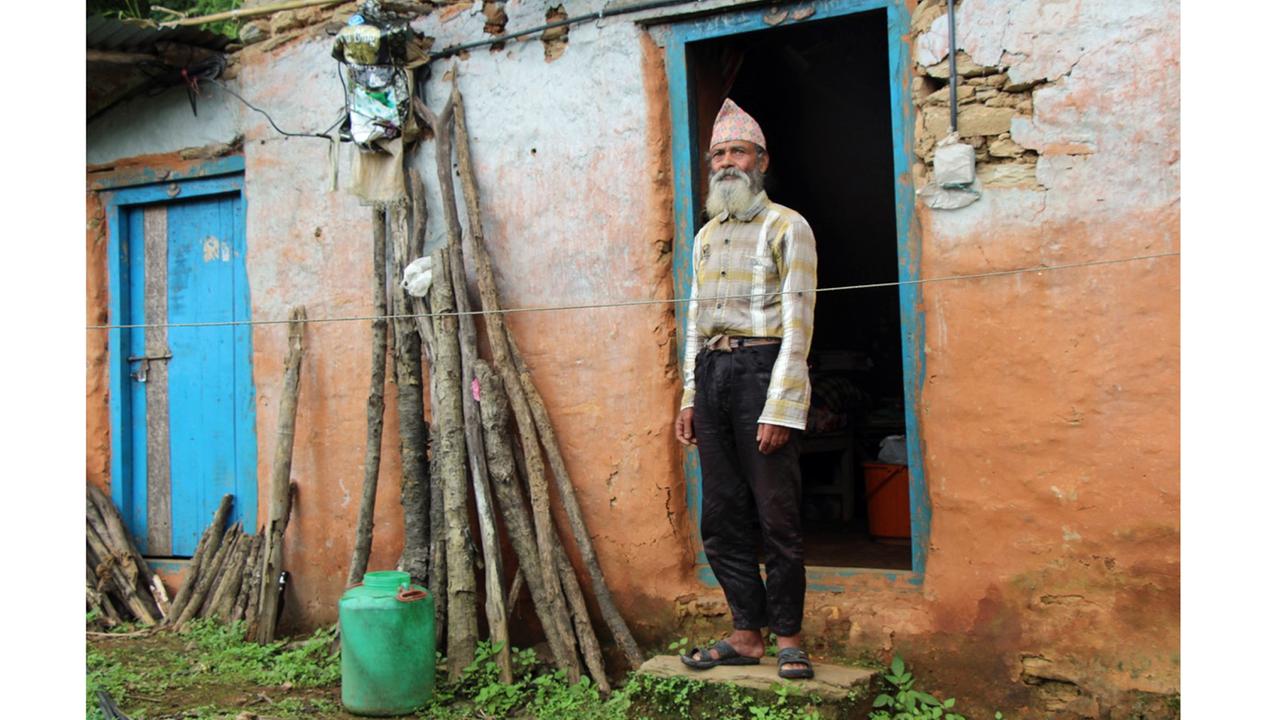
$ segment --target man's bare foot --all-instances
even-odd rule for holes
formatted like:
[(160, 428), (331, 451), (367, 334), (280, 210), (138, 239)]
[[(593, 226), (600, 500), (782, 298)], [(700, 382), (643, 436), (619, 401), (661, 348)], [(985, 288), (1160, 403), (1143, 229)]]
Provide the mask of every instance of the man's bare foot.
[[(788, 636), (777, 636), (776, 640), (779, 649), (792, 648), (802, 649), (801, 644), (801, 636), (798, 632), (796, 635)], [(802, 670), (807, 667), (800, 663), (786, 663), (780, 666), (779, 670)]]
[[(751, 658), (759, 658), (763, 657), (765, 649), (762, 636), (759, 630), (735, 630), (726, 640), (740, 656)], [(720, 653), (712, 648), (706, 651), (699, 650), (694, 659), (702, 660), (704, 651), (710, 659), (720, 659)]]

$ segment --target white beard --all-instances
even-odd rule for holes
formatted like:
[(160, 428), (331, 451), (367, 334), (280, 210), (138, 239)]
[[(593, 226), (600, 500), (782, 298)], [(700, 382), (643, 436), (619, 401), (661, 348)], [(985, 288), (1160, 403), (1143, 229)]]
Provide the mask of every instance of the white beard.
[(763, 184), (763, 175), (757, 170), (748, 174), (730, 166), (714, 174), (710, 179), (708, 196), (706, 200), (705, 209), (709, 217), (716, 217), (727, 211), (730, 216), (738, 216), (750, 208)]

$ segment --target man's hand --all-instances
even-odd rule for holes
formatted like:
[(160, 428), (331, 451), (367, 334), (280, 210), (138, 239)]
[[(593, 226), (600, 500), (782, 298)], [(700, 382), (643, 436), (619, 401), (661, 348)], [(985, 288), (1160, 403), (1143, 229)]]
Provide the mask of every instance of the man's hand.
[(768, 455), (785, 445), (789, 440), (791, 429), (783, 426), (761, 423), (758, 427), (756, 438), (759, 444), (759, 451), (763, 454)]
[(694, 430), (693, 413), (693, 408), (689, 407), (680, 411), (677, 417), (675, 425), (675, 433), (678, 440), (684, 445), (696, 445), (697, 442)]

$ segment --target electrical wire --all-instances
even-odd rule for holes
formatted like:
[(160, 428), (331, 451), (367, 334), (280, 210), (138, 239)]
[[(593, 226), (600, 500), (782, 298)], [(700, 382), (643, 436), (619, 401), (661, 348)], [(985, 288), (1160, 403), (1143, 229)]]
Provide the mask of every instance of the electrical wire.
[[(225, 84), (215, 79), (205, 80), (236, 98), (242, 103), (251, 109), (263, 115), (275, 131), (282, 135), (290, 137), (313, 137), (332, 141), (333, 137), (329, 134), (345, 120), (345, 113), (322, 133), (298, 133), (285, 131), (279, 127), (269, 113), (251, 103)], [(341, 78), (341, 67), (339, 67), (339, 75)]]
[[(212, 327), (288, 324), (292, 322), (301, 322), (306, 324), (443, 317), (475, 316), (574, 310), (601, 309), (650, 305), (687, 304), (695, 298), (674, 298), (620, 301), (601, 303), (533, 306), (500, 309), (495, 311), (475, 310), (461, 312), (344, 316), (324, 318), (309, 318), (299, 321), (280, 319), (173, 323), (111, 324), (86, 326), (86, 330)], [(1131, 257), (1088, 261), (1058, 265), (1051, 265), (911, 280), (826, 287), (803, 291), (786, 291), (718, 296), (714, 299), (745, 299), (806, 292), (822, 293), (882, 288), (979, 279), (1108, 265), (1181, 256), (1179, 251), (1172, 251)]]

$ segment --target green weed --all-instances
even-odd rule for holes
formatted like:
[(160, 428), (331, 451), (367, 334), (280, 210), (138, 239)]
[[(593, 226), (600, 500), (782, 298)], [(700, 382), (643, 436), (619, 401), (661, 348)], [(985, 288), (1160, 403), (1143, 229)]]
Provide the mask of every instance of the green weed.
[[(869, 720), (966, 720), (965, 716), (955, 711), (955, 698), (950, 698), (941, 701), (929, 693), (915, 690), (915, 677), (906, 670), (903, 660), (899, 657), (895, 656), (884, 678), (893, 688), (890, 692), (879, 694), (873, 701), (873, 710), (869, 715)], [(997, 711), (994, 715), (995, 720), (1003, 720), (1002, 712)]]

